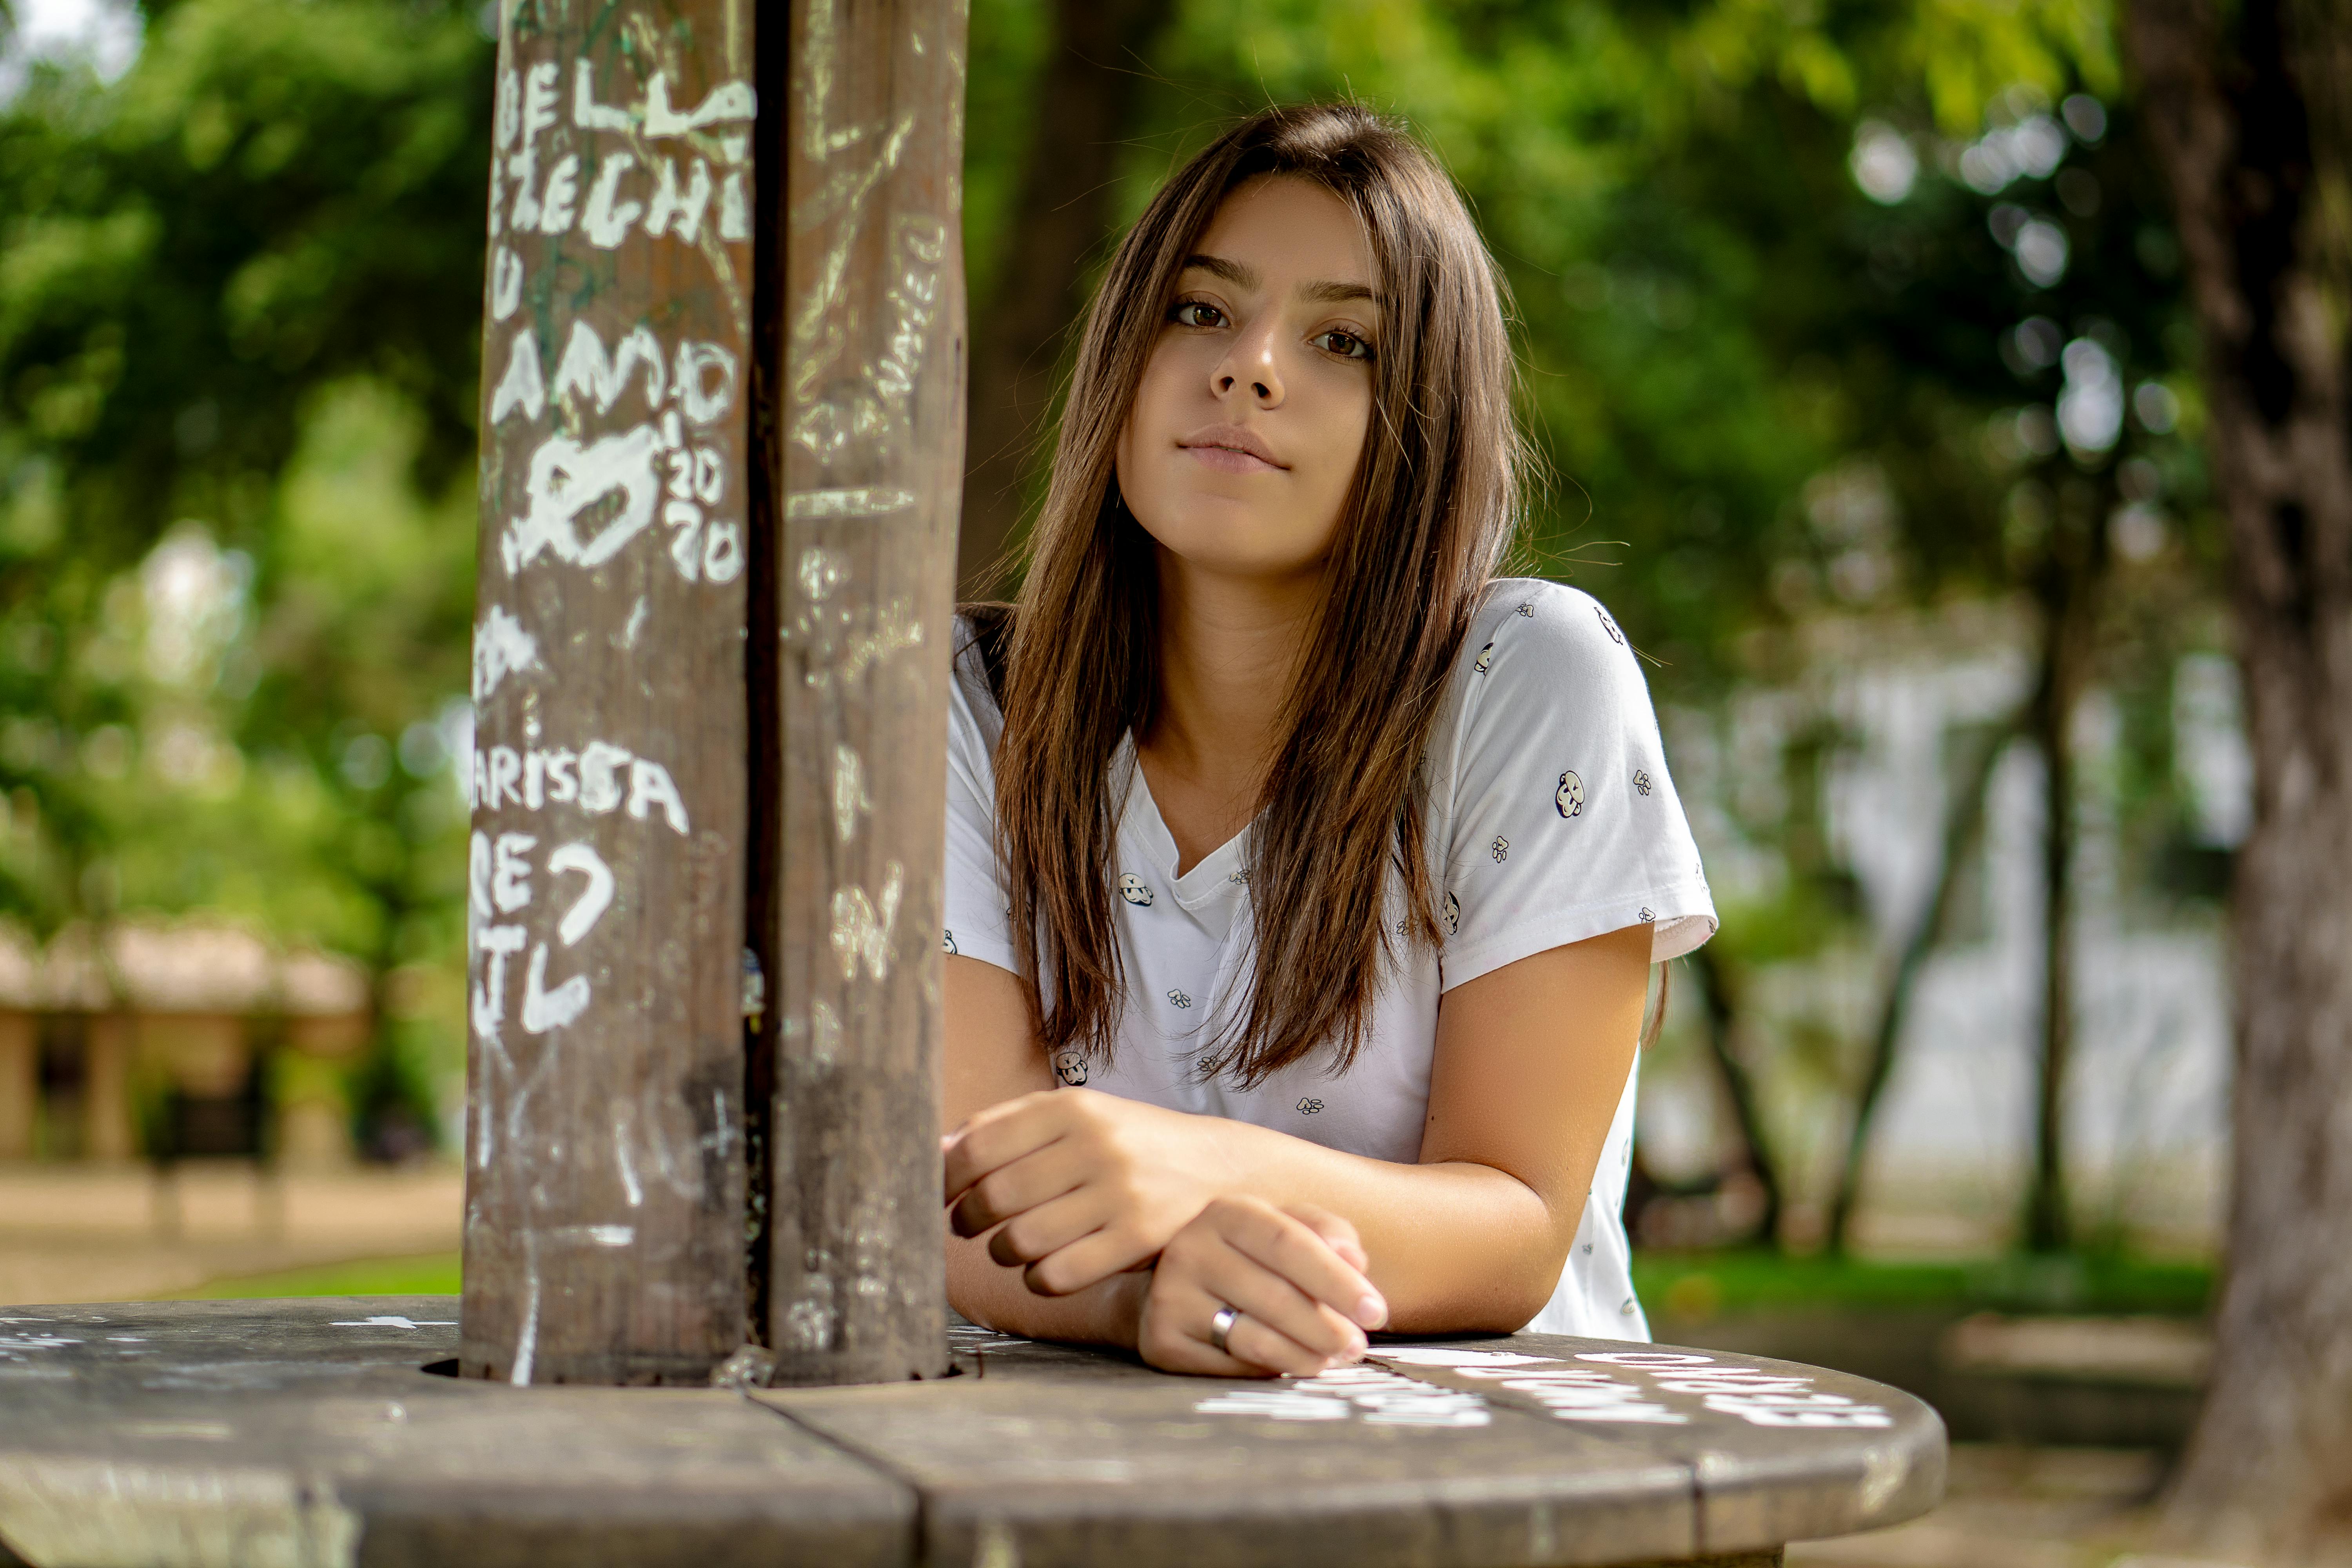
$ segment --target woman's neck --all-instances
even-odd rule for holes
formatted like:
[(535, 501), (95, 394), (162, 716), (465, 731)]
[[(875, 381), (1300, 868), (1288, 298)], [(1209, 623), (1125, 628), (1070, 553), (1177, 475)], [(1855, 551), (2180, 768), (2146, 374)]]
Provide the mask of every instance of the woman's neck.
[(1162, 548), (1160, 555), (1160, 645), (1159, 700), (1148, 732), (1137, 737), (1138, 754), (1155, 803), (1178, 847), (1180, 876), (1241, 830), (1254, 815), (1265, 774), (1284, 738), (1283, 724), (1303, 646), (1312, 628), (1322, 585), (1317, 574), (1281, 579), (1239, 578), (1204, 574)]

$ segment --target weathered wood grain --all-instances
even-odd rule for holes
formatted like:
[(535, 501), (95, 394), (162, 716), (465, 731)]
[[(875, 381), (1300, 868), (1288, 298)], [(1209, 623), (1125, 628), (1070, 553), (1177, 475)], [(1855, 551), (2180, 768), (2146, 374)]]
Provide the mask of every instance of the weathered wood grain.
[(965, 17), (953, 0), (792, 0), (787, 112), (763, 122), (762, 152), (784, 169), (781, 340), (765, 344), (761, 385), (773, 387), (780, 521), (774, 575), (780, 767), (772, 920), (754, 941), (768, 951), (776, 1047), (767, 1320), (780, 1383), (846, 1383), (939, 1375), (946, 1371), (943, 1215), (938, 1200), (939, 1017), (946, 681), (962, 450), (961, 122)]
[[(1581, 1356), (1688, 1351), (1532, 1336), (1380, 1348), (1396, 1370), (1275, 1384), (1166, 1376), (1123, 1356), (953, 1328), (960, 1377), (880, 1386), (733, 1392), (512, 1387), (425, 1373), (457, 1349), (452, 1297), (14, 1308), (0, 1326), (0, 1540), (42, 1568), (77, 1562), (503, 1564), (573, 1562), (690, 1568), (740, 1562), (1039, 1565), (1253, 1563), (1360, 1568), (1488, 1568), (1540, 1563), (1759, 1565), (1777, 1562), (1780, 1541), (1740, 1536), (1769, 1522), (1797, 1539), (1893, 1523), (1933, 1503), (1942, 1438), (1932, 1415), (1885, 1386), (1754, 1357), (1711, 1356), (1717, 1382), (1809, 1379), (1799, 1394), (1849, 1401), (1751, 1409), (1885, 1415), (1886, 1426), (1764, 1427), (1683, 1377)], [(1670, 1414), (1681, 1420), (1559, 1419), (1569, 1379), (1466, 1376), (1590, 1368), (1593, 1412)]]
[(502, 15), (485, 335), (479, 613), (475, 636), (468, 1164), (462, 1359), (467, 1373), (527, 1382), (698, 1383), (746, 1337), (740, 965), (747, 776), (744, 654), (751, 262), (751, 8), (731, 0), (509, 0)]
[(917, 1508), (912, 1491), (860, 1461), (728, 1392), (578, 1387), (523, 1389), (420, 1371), (457, 1348), (452, 1297), (16, 1309), (0, 1334), (0, 1540), (37, 1568), (137, 1563), (163, 1568), (535, 1568), (553, 1563), (614, 1568), (742, 1568), (782, 1563), (897, 1566), (912, 1557)]

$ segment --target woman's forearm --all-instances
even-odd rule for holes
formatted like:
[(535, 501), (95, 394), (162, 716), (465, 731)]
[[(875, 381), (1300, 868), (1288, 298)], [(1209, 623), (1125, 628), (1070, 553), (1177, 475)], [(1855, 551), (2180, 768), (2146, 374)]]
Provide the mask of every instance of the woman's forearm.
[(1520, 1179), (1495, 1167), (1465, 1162), (1407, 1165), (1347, 1153), (1254, 1124), (1221, 1121), (1216, 1142), (1228, 1162), (1220, 1184), (1276, 1204), (1307, 1203), (1325, 1207), (1354, 1223), (1370, 1260), (1369, 1276), (1389, 1303), (1391, 1332), (1515, 1331), (1541, 1309), (1557, 1284), (1581, 1214), (1581, 1203), (1562, 1214)]
[(1042, 1296), (1027, 1289), (1022, 1268), (1000, 1266), (988, 1253), (988, 1236), (967, 1238), (949, 1236), (947, 1265), (950, 1304), (965, 1318), (982, 1326), (1024, 1337), (1134, 1348), (1142, 1294), (1149, 1282), (1148, 1271), (1117, 1274), (1087, 1289), (1065, 1296)]

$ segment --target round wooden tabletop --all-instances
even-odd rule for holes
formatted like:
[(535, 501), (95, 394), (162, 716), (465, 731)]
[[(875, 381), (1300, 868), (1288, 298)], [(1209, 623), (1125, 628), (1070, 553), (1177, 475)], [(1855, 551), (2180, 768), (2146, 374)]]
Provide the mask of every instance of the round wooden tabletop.
[(1936, 1413), (1896, 1389), (1821, 1369), (1727, 1353), (1549, 1336), (1376, 1342), (1368, 1364), (1312, 1379), (1264, 1383), (1167, 1376), (1118, 1354), (1021, 1341), (960, 1323), (950, 1331), (957, 1375), (928, 1383), (818, 1389), (519, 1388), (455, 1378), (457, 1299), (402, 1296), (0, 1309), (0, 1542), (35, 1568), (143, 1564), (242, 1568), (805, 1564), (999, 1568), (1347, 1564), (1351, 1568), (1499, 1568), (1499, 1564), (1774, 1562), (1781, 1543), (1884, 1526), (1925, 1511), (1941, 1494), (1947, 1445)]

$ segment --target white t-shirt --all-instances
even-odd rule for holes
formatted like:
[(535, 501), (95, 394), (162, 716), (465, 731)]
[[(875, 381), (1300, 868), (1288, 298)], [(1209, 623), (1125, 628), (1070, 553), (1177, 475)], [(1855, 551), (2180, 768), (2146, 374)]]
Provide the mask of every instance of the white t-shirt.
[[(1252, 1090), (1191, 1076), (1197, 1052), (1244, 991), (1250, 915), (1247, 829), (1178, 877), (1177, 852), (1126, 738), (1110, 765), (1124, 797), (1117, 837), (1118, 929), (1130, 993), (1108, 1067), (1070, 1054), (1055, 1065), (1062, 1079), (1177, 1110), (1241, 1120), (1374, 1159), (1418, 1163), (1441, 994), (1447, 989), (1535, 953), (1639, 923), (1653, 923), (1653, 962), (1685, 954), (1711, 936), (1717, 921), (1698, 855), (1672, 784), (1640, 664), (1609, 614), (1589, 595), (1549, 582), (1506, 578), (1491, 584), (1458, 656), (1424, 756), (1432, 882), (1441, 904), (1442, 952), (1414, 951), (1377, 997), (1370, 1030), (1353, 1066), (1341, 1077), (1312, 1059), (1276, 1073)], [(1003, 724), (969, 627), (960, 624), (950, 694), (945, 884), (945, 950), (1017, 972), (993, 841), (993, 753)], [(1529, 1331), (1646, 1341), (1649, 1330), (1633, 1288), (1622, 1211), (1631, 1159), (1636, 1073), (1629, 1073), (1561, 1281)]]

